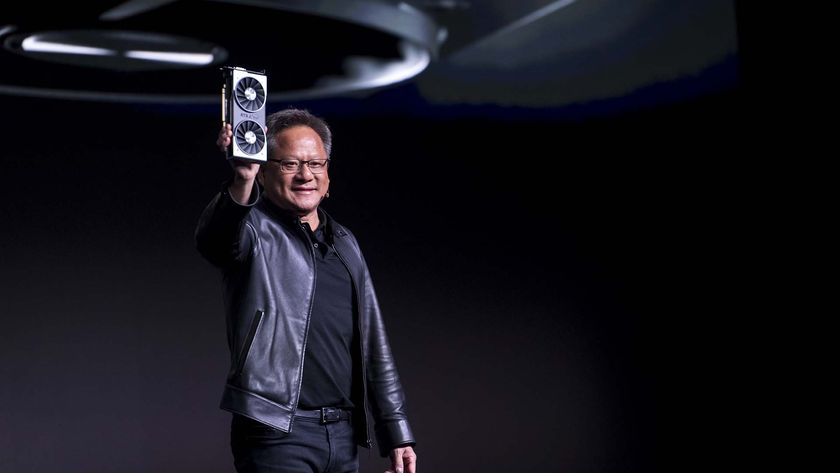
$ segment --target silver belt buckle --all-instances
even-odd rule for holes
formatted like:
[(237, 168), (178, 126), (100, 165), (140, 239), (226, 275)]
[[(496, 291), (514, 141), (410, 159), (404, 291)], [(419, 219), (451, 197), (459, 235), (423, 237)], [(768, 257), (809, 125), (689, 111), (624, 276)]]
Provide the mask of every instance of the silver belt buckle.
[(337, 408), (331, 407), (324, 407), (320, 409), (320, 421), (322, 424), (326, 424), (334, 422), (337, 422), (341, 420), (341, 410)]

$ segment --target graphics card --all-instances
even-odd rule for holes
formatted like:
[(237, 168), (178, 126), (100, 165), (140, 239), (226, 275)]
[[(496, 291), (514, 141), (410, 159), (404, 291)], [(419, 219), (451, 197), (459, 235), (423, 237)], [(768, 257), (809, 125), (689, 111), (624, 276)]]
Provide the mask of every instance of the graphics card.
[(227, 151), (227, 158), (259, 162), (265, 162), (267, 158), (267, 149), (265, 129), (265, 107), (267, 96), (267, 75), (263, 72), (255, 72), (239, 67), (223, 67), (224, 83), (222, 91), (222, 106), (223, 122), (231, 124), (233, 132), (232, 142)]

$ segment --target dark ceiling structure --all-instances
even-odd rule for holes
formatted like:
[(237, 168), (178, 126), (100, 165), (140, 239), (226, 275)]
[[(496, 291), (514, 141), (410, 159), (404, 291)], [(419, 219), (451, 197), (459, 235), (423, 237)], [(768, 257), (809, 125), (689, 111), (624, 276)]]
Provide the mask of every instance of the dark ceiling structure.
[(732, 82), (738, 50), (734, 2), (727, 0), (523, 0), (512, 2), (501, 0), (326, 0), (315, 2), (287, 0), (95, 0), (52, 8), (34, 0), (0, 12), (0, 94), (109, 102), (180, 104), (218, 104), (221, 67), (228, 65), (264, 72), (269, 76), (269, 102), (355, 95), (410, 81), (429, 101), (437, 103), (485, 103), (529, 107), (557, 106), (626, 95), (647, 86), (695, 77), (723, 67)]

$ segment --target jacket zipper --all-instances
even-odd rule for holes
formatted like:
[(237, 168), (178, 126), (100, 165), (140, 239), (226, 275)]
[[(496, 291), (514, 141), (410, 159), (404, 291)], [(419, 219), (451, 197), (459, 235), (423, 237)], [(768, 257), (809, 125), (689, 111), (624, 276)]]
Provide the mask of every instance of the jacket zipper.
[(349, 266), (346, 262), (333, 243), (332, 247), (339, 259), (345, 267), (349, 274), (356, 294), (356, 303), (358, 315), (357, 326), (359, 333), (360, 356), (362, 376), (363, 396), (362, 400), (363, 406), (364, 421), (366, 428), (366, 444), (369, 449), (371, 446), (370, 426), (367, 417), (368, 412), (367, 395), (366, 365), (365, 360), (365, 342), (364, 335), (362, 328), (361, 294), (358, 287), (356, 279), (354, 278)]
[(234, 374), (234, 377), (241, 375), (255, 337), (264, 314), (264, 310), (257, 310), (253, 319), (244, 343), (240, 350), (237, 368)]

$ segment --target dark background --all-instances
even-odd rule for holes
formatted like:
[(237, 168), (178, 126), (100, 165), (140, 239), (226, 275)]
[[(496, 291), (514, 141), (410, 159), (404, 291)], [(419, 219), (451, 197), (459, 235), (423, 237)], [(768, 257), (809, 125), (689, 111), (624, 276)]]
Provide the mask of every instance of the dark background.
[[(542, 109), (481, 105), (438, 105), (427, 102), (412, 84), (387, 88), (365, 98), (303, 101), (269, 107), (300, 106), (328, 119), (334, 133), (331, 197), (323, 206), (358, 236), (372, 272), (407, 395), (421, 472), (524, 471), (604, 472), (681, 471), (708, 464), (729, 450), (726, 431), (710, 443), (707, 434), (720, 414), (716, 404), (732, 387), (717, 369), (729, 340), (719, 324), (732, 307), (721, 305), (742, 262), (733, 257), (742, 220), (732, 198), (740, 187), (732, 170), (749, 147), (743, 140), (745, 123), (754, 119), (749, 49), (740, 48), (738, 56), (688, 79), (648, 87), (624, 98)], [(218, 273), (194, 250), (193, 232), (197, 217), (230, 170), (214, 146), (219, 113), (206, 107), (151, 107), (1, 96), (3, 140), (0, 250), (0, 472), (233, 472), (228, 445), (229, 414), (217, 408), (228, 362)], [(382, 471), (387, 463), (362, 450), (363, 471)]]

